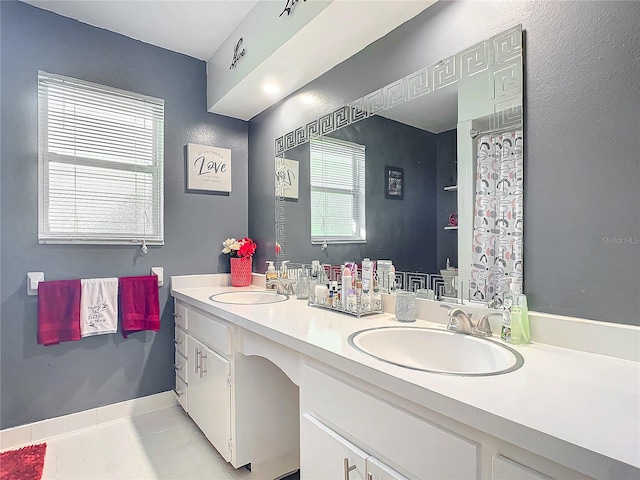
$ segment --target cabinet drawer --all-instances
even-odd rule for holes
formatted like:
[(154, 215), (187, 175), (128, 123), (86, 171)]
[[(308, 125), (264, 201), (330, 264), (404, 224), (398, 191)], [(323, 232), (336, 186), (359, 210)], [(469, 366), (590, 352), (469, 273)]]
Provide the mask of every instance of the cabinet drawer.
[(186, 358), (188, 358), (187, 351), (186, 340), (186, 336), (187, 336), (186, 332), (176, 326), (174, 335), (175, 351), (180, 353)]
[(492, 480), (510, 480), (514, 479), (523, 480), (552, 480), (551, 478), (500, 455), (492, 457)]
[(224, 355), (230, 355), (229, 326), (217, 320), (212, 316), (205, 314), (193, 309), (187, 309), (188, 327), (189, 334), (201, 341), (205, 344), (209, 346), (218, 353)]
[(188, 400), (187, 402), (188, 387), (187, 383), (178, 375), (176, 373), (175, 380), (175, 387), (174, 392), (176, 396), (176, 399), (185, 412), (188, 412)]
[(180, 352), (176, 351), (174, 355), (174, 367), (176, 375), (180, 377), (184, 381), (188, 383), (189, 381), (189, 375), (187, 365), (187, 358), (183, 356)]
[(175, 299), (174, 310), (174, 314), (175, 324), (180, 327), (186, 330), (188, 325), (187, 322), (186, 308), (183, 304), (176, 300)]
[(372, 395), (308, 366), (302, 368), (301, 403), (301, 415), (310, 412), (320, 420), (328, 423), (330, 427), (346, 433), (348, 440), (367, 452), (383, 452), (391, 467), (406, 470), (407, 476), (424, 480), (467, 479), (478, 478), (479, 452), (478, 445), (471, 441), (388, 403)]

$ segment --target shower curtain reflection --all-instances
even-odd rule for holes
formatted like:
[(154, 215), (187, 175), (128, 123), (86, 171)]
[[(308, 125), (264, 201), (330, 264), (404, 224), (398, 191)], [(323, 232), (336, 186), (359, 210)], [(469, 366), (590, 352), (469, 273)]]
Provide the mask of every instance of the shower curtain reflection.
[(509, 290), (510, 281), (515, 278), (522, 279), (523, 221), (523, 134), (521, 129), (516, 131), (484, 135), (479, 138), (477, 146), (477, 166), (472, 253), (472, 263), (470, 287), (471, 298), (481, 301), (496, 299), (502, 301), (504, 293)]

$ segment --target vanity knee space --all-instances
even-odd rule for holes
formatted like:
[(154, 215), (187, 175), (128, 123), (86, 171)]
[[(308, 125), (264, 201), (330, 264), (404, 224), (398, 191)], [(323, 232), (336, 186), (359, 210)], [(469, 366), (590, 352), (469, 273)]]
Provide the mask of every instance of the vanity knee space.
[[(298, 396), (297, 388), (275, 365), (263, 358), (243, 355), (239, 351), (240, 328), (218, 317), (175, 299), (175, 360), (176, 400), (192, 419), (223, 458), (236, 468), (250, 465), (252, 473), (259, 478), (277, 478), (297, 470), (299, 461)], [(291, 425), (287, 428), (278, 428), (280, 425)], [(296, 403), (293, 410), (291, 398)]]

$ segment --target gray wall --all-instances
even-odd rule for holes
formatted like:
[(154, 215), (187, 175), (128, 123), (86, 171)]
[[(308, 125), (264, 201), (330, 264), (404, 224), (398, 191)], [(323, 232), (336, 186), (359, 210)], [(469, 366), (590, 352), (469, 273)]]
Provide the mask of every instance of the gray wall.
[[(20, 3), (0, 1), (1, 23), (1, 282), (1, 428), (5, 428), (172, 389), (174, 385), (172, 302), (168, 301), (170, 275), (228, 271), (228, 259), (220, 254), (221, 242), (229, 236), (244, 236), (247, 231), (247, 122), (206, 113), (206, 78), (204, 62), (87, 25)], [(140, 258), (137, 247), (38, 245), (37, 231), (37, 69), (57, 73), (165, 99), (165, 246), (149, 248), (149, 254)], [(38, 346), (36, 340), (37, 297), (26, 297), (25, 273), (29, 271), (44, 271), (47, 280), (148, 274), (151, 266), (164, 266), (165, 286), (159, 290), (162, 314), (161, 331), (136, 333), (124, 341), (120, 334), (98, 336), (54, 346)], [(190, 142), (232, 148), (233, 182), (231, 195), (221, 196), (184, 193), (184, 146)]]
[[(273, 176), (274, 139), (285, 133), (397, 79), (520, 23), (525, 31), (525, 96), (526, 100), (525, 155), (525, 287), (532, 310), (631, 324), (640, 324), (640, 225), (640, 131), (640, 48), (639, 44), (640, 2), (562, 2), (525, 0), (515, 2), (441, 1), (249, 122), (249, 205), (250, 234), (262, 243), (275, 242), (273, 184), (262, 180)], [(301, 93), (320, 100), (313, 106), (301, 102)], [(273, 259), (272, 248), (261, 251), (258, 260)]]

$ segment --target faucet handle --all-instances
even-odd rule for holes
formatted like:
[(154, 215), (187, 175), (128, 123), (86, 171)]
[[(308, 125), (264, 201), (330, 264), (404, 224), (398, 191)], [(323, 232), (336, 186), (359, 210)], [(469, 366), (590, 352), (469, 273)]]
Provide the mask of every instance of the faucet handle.
[(503, 303), (499, 298), (495, 297), (487, 303), (487, 308), (498, 308), (496, 309), (502, 308), (503, 304)]
[(475, 327), (475, 331), (479, 334), (483, 336), (492, 336), (492, 332), (490, 327), (489, 318), (493, 316), (501, 316), (501, 314), (493, 313), (488, 313), (482, 315)]

